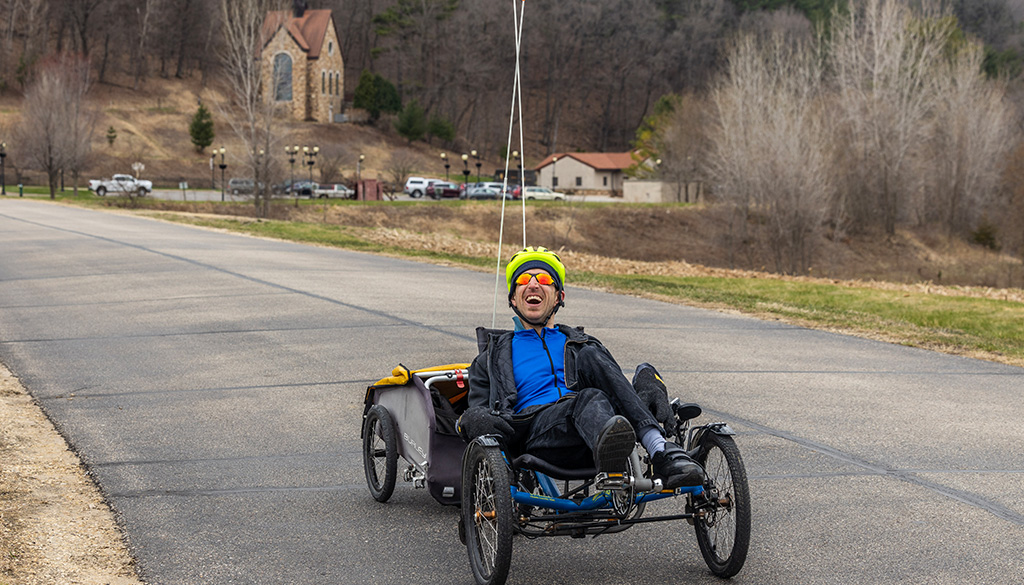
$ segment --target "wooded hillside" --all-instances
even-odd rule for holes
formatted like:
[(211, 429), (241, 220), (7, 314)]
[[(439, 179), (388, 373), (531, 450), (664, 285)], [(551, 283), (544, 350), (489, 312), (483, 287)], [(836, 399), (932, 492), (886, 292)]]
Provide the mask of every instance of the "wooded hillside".
[[(662, 95), (704, 88), (723, 65), (723, 50), (739, 31), (778, 31), (791, 38), (809, 36), (815, 24), (825, 24), (837, 0), (532, 0), (520, 3), (525, 11), (522, 64), (525, 110), (531, 135), (537, 135), (547, 154), (559, 150), (619, 151), (628, 147), (643, 119)], [(346, 62), (345, 86), (350, 97), (364, 69), (379, 74), (395, 85), (404, 103), (415, 98), (427, 113), (452, 121), (459, 135), (493, 155), (494, 137), (505, 135), (514, 63), (512, 0), (308, 0), (309, 8), (332, 8)], [(220, 79), (224, 43), (220, 3), (213, 0), (0, 0), (0, 92), (23, 92), (36, 64), (54, 52), (69, 51), (88, 57), (96, 82), (138, 86), (152, 76), (199, 77), (211, 84)], [(982, 38), (989, 52), (987, 66), (1018, 72), (1022, 42), (1020, 29), (1024, 0), (946, 0), (964, 31)], [(290, 8), (290, 0), (279, 0), (277, 8)]]
[[(515, 63), (514, 6), (523, 16), (521, 67), (529, 166), (553, 152), (638, 150), (649, 163), (632, 171), (680, 184), (705, 182), (713, 199), (734, 212), (728, 247), (765, 246), (777, 272), (801, 273), (813, 265), (822, 238), (841, 239), (850, 234), (894, 235), (897, 225), (932, 226), (950, 236), (1017, 253), (1024, 251), (1024, 155), (1020, 91), (1023, 0), (744, 0), (452, 0), (311, 0), (309, 8), (332, 8), (346, 64), (346, 94), (359, 98), (359, 80), (388, 89), (403, 137), (412, 112), (455, 130), (438, 136), (445, 149), (475, 149), (487, 161), (504, 157)], [(219, 90), (215, 116), (235, 135), (233, 170), (259, 184), (281, 180), (285, 166), (277, 155), (290, 138), (276, 101), (264, 93), (256, 52), (266, 11), (291, 8), (286, 0), (0, 0), (0, 88), (9, 96), (24, 95), (18, 164), (47, 173), (52, 193), (59, 175), (79, 176), (97, 139), (85, 98), (92, 83), (142, 89), (157, 78), (178, 77)], [(408, 173), (413, 169), (396, 147), (384, 164)], [(255, 197), (263, 214), (270, 193)]]

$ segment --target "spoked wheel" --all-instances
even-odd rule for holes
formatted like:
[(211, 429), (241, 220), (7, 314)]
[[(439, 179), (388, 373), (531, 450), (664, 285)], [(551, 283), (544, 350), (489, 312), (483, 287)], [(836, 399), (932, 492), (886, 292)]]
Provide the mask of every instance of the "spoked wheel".
[(379, 405), (374, 405), (368, 412), (364, 423), (363, 434), (363, 458), (365, 475), (370, 493), (378, 502), (386, 502), (392, 495), (395, 487), (397, 474), (397, 440), (394, 422), (387, 409)]
[(702, 440), (702, 447), (699, 453), (699, 462), (706, 471), (705, 495), (694, 497), (695, 508), (704, 514), (695, 518), (696, 537), (702, 554), (711, 572), (719, 577), (727, 578), (736, 575), (744, 564), (748, 551), (751, 521), (750, 497), (745, 469), (738, 448), (731, 437), (708, 432)]
[[(641, 517), (645, 509), (646, 503), (636, 503), (637, 492), (634, 485), (631, 487), (615, 491), (612, 495), (612, 507), (619, 518), (637, 518)], [(636, 476), (641, 474), (639, 470), (634, 469), (631, 457), (627, 470), (627, 474), (631, 476)]]
[(469, 445), (463, 463), (462, 518), (471, 567), (476, 581), (480, 585), (503, 585), (507, 578), (512, 554), (513, 510), (510, 489), (510, 471), (498, 446), (484, 446), (475, 441)]

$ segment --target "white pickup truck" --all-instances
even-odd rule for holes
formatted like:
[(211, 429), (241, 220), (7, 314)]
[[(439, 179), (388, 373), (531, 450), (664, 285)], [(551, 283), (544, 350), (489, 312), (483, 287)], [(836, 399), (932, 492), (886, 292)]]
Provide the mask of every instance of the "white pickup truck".
[(108, 192), (113, 193), (133, 193), (139, 196), (143, 196), (152, 191), (152, 182), (147, 180), (140, 180), (128, 174), (114, 174), (111, 179), (93, 180), (89, 180), (89, 189), (94, 192), (99, 196), (105, 196)]

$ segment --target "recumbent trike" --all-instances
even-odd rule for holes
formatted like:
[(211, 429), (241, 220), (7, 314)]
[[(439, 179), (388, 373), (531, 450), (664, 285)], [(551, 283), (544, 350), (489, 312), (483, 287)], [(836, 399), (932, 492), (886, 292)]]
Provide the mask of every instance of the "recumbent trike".
[(748, 552), (751, 521), (750, 498), (744, 464), (727, 423), (692, 424), (701, 413), (700, 406), (672, 401), (677, 423), (669, 434), (706, 470), (703, 486), (663, 490), (660, 480), (653, 479), (649, 458), (638, 444), (631, 455), (628, 474), (599, 474), (595, 468), (562, 469), (530, 454), (511, 453), (494, 437), (482, 436), (467, 444), (455, 432), (455, 420), (466, 407), (468, 364), (453, 364), (412, 371), (402, 366), (367, 389), (362, 430), (364, 469), (370, 492), (377, 501), (385, 502), (391, 497), (398, 477), (398, 457), (407, 463), (402, 476), (416, 487), (427, 487), (431, 495), (441, 504), (461, 506), (459, 537), (467, 547), (474, 578), (482, 585), (503, 585), (508, 575), (515, 534), (527, 537), (566, 536), (577, 538), (620, 532), (642, 522), (685, 521), (693, 525), (701, 553), (712, 573), (725, 579), (739, 573)]

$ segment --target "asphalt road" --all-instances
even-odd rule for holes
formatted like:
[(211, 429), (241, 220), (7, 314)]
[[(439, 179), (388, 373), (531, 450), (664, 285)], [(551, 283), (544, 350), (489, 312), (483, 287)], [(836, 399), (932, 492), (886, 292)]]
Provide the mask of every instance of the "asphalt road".
[[(0, 199), (0, 359), (20, 378), (81, 456), (119, 516), (145, 579), (154, 584), (464, 584), (473, 581), (456, 532), (456, 510), (437, 505), (427, 493), (402, 482), (388, 505), (376, 504), (365, 489), (358, 436), (364, 388), (400, 362), (415, 368), (473, 358), (473, 327), (490, 324), (494, 276), (356, 253), (250, 238), (34, 201)], [(708, 418), (728, 421), (736, 430), (751, 481), (755, 526), (748, 563), (733, 583), (905, 583), (909, 584), (1022, 583), (1024, 566), (1024, 370), (727, 314), (570, 288), (561, 320), (582, 325), (605, 342), (628, 372), (642, 360), (657, 364), (674, 394), (704, 404)], [(595, 539), (516, 540), (510, 584), (712, 583), (688, 524), (654, 524)]]

